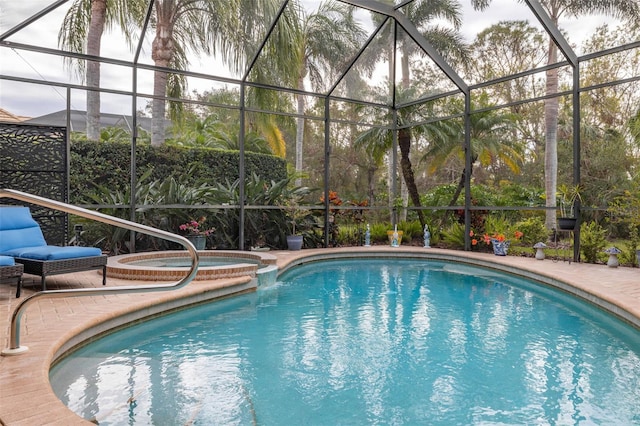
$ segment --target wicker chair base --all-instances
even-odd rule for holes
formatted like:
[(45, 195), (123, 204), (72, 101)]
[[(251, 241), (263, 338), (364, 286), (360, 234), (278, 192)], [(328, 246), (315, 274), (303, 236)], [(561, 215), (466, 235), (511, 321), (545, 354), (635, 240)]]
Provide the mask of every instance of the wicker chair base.
[(82, 271), (94, 269), (102, 269), (103, 279), (101, 284), (106, 285), (106, 275), (107, 255), (96, 256), (47, 261), (22, 258), (15, 258), (15, 262), (24, 265), (24, 273), (28, 274), (41, 276), (41, 283), (42, 291), (46, 291), (46, 277), (50, 275), (55, 275)]
[(4, 283), (6, 282), (11, 283), (15, 281), (17, 285), (16, 298), (20, 297), (21, 292), (22, 276), (24, 268), (22, 264), (17, 264), (10, 266), (0, 266), (0, 283)]

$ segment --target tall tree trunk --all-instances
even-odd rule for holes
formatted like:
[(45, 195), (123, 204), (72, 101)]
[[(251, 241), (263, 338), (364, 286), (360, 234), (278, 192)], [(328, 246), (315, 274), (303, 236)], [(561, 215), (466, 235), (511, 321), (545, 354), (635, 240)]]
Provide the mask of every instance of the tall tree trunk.
[[(154, 98), (152, 101), (152, 123), (151, 146), (160, 146), (164, 144), (165, 140), (165, 129), (164, 124), (166, 112), (166, 103), (164, 99)], [(155, 70), (154, 75), (154, 96), (160, 96), (164, 97), (166, 95), (167, 73)]]
[[(305, 111), (305, 100), (303, 94), (297, 94), (297, 113), (300, 115), (297, 119), (296, 135), (295, 154), (295, 169), (299, 174), (303, 169), (303, 142), (305, 126), (305, 120), (302, 116)], [(304, 91), (304, 75), (301, 74), (298, 79), (298, 88), (300, 91)], [(297, 186), (301, 186), (302, 183), (301, 178), (297, 177), (295, 182)]]
[[(463, 169), (458, 185), (454, 194), (449, 204), (450, 207), (455, 205), (457, 202), (464, 188), (466, 177), (466, 169)], [(448, 211), (445, 211), (445, 216), (449, 211), (450, 213), (450, 210), (446, 210)], [(472, 168), (470, 172), (472, 173)], [(473, 168), (473, 164), (471, 167)]]
[[(414, 175), (409, 155), (411, 143), (411, 134), (409, 129), (402, 129), (398, 131), (398, 143), (401, 155), (400, 162), (404, 180), (406, 184), (408, 192), (414, 206), (417, 207), (421, 207), (420, 197), (415, 182)], [(425, 222), (423, 212), (422, 210), (416, 210), (422, 227), (424, 227)]]
[[(409, 55), (403, 48), (403, 53), (400, 58), (401, 72), (401, 78), (402, 76), (401, 84), (404, 90), (408, 90), (411, 84), (410, 77), (409, 59)], [(403, 208), (400, 214), (401, 221), (406, 221), (407, 215), (408, 210), (407, 210), (409, 198), (409, 187), (405, 179), (403, 186), (401, 183), (401, 196), (402, 204)], [(423, 220), (421, 220), (421, 224), (424, 226)], [(409, 152), (407, 152), (407, 157), (409, 156)], [(411, 169), (411, 165), (409, 162), (409, 166)], [(413, 175), (413, 171), (411, 171), (412, 177)], [(416, 192), (417, 194), (417, 187)], [(414, 202), (415, 205), (415, 199)]]
[[(160, 71), (154, 71), (154, 98), (152, 102), (152, 126), (151, 145), (155, 146), (159, 146), (163, 144), (165, 140), (165, 127), (166, 103), (165, 99), (167, 88), (167, 76), (166, 72)], [(170, 24), (158, 22), (156, 29), (156, 36), (152, 43), (152, 58), (156, 66), (161, 67), (168, 67), (175, 52), (175, 47), (173, 43), (172, 30)]]
[[(395, 194), (396, 188), (393, 184), (397, 181), (394, 173), (396, 170), (396, 165), (393, 160), (395, 156), (393, 152), (394, 148), (393, 143), (389, 152), (388, 171), (387, 175), (388, 197), (389, 220), (392, 224), (396, 219), (394, 212), (394, 207), (396, 192)], [(393, 33), (389, 33), (389, 44), (388, 73), (389, 93), (393, 92), (395, 87), (395, 83), (394, 79), (395, 75), (395, 38)]]
[(388, 198), (389, 222), (393, 223), (396, 218), (394, 214), (395, 194), (395, 189), (394, 184), (396, 181), (394, 178), (394, 172), (396, 172), (394, 161), (394, 156), (392, 150), (390, 150), (388, 158), (387, 167), (387, 176)]
[[(545, 224), (548, 230), (556, 227), (556, 203), (557, 181), (558, 168), (557, 147), (557, 135), (558, 121), (559, 101), (557, 97), (549, 98), (544, 101), (545, 129), (545, 185), (546, 207), (554, 207), (546, 211)], [(546, 95), (556, 94), (558, 89), (558, 68), (553, 68), (546, 71)], [(549, 45), (549, 49), (548, 64), (553, 64), (557, 62), (557, 47), (554, 42), (550, 40)]]
[[(87, 55), (100, 56), (101, 46), (101, 38), (104, 30), (107, 4), (105, 0), (93, 0), (91, 3), (91, 14), (87, 38)], [(88, 90), (86, 102), (86, 135), (89, 140), (100, 140), (100, 91)], [(100, 62), (88, 61), (86, 72), (86, 83), (89, 88), (94, 88), (98, 89), (100, 86)]]
[(409, 53), (404, 52), (401, 57), (402, 82), (403, 89), (409, 89), (411, 84), (410, 70), (409, 63)]
[(373, 207), (375, 199), (375, 177), (378, 167), (374, 165), (370, 165), (367, 169), (367, 173), (368, 199), (368, 205)]
[(409, 200), (409, 194), (407, 186), (404, 179), (400, 181), (400, 196), (402, 207), (400, 211), (398, 220), (401, 222), (406, 221), (407, 219)]
[[(455, 206), (464, 188), (466, 181), (466, 175), (467, 171), (464, 167), (458, 185), (454, 194), (453, 195), (451, 200), (449, 204), (449, 207)], [(471, 168), (469, 172), (471, 176), (473, 172), (473, 165), (477, 159), (477, 155), (472, 154)], [(444, 213), (443, 218), (441, 223), (444, 223), (449, 214), (453, 212), (452, 210), (446, 210)]]

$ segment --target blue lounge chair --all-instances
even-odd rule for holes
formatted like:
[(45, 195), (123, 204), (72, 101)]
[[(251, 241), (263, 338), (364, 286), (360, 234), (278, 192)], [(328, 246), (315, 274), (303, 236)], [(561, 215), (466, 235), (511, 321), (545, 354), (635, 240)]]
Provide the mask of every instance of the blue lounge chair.
[(23, 264), (16, 264), (13, 257), (7, 256), (0, 256), (0, 283), (6, 283), (4, 282), (12, 283), (15, 279), (17, 286), (16, 298), (20, 297), (23, 269)]
[(0, 208), (0, 255), (9, 256), (24, 267), (24, 273), (41, 276), (42, 291), (46, 290), (46, 276), (82, 271), (92, 269), (102, 269), (103, 277), (103, 285), (106, 285), (106, 272), (107, 256), (102, 254), (100, 248), (90, 247), (66, 246), (62, 247), (47, 245), (39, 225), (32, 217), (28, 207), (19, 207), (8, 206)]

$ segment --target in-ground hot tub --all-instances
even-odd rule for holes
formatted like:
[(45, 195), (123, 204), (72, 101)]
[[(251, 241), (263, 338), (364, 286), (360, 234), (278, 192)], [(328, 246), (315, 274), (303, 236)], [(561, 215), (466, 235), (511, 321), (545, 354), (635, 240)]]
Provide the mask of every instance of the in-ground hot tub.
[[(157, 251), (152, 252), (129, 254), (109, 257), (107, 267), (107, 277), (122, 279), (154, 281), (176, 281), (182, 279), (190, 269), (191, 259), (187, 251)], [(199, 251), (200, 263), (197, 274), (194, 280), (209, 280), (250, 275), (254, 279), (259, 269), (266, 268), (271, 265), (276, 266), (276, 256), (263, 252), (227, 251), (216, 250), (214, 251)]]

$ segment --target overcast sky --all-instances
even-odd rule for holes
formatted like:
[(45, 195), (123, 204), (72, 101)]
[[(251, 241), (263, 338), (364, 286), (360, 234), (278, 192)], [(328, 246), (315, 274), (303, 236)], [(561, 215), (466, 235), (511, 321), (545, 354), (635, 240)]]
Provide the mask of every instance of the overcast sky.
[[(0, 80), (0, 107), (14, 114), (33, 117), (57, 111), (66, 108), (66, 89)], [(68, 82), (80, 84), (80, 80), (72, 76), (71, 72), (62, 65), (62, 58), (2, 47), (0, 51), (0, 75), (25, 77), (43, 81)], [(536, 20), (526, 6), (516, 0), (493, 0), (491, 7), (482, 13), (473, 11), (468, 0), (461, 0), (463, 7), (463, 26), (461, 30), (468, 42), (472, 42), (476, 34), (491, 25), (503, 20), (524, 19), (537, 26)], [(9, 41), (40, 45), (52, 48), (57, 46), (57, 32), (67, 7), (63, 6), (11, 37)], [(40, 10), (52, 2), (43, 0), (0, 0), (0, 33), (4, 33), (27, 17)], [(564, 20), (560, 26), (569, 33), (570, 42), (578, 44), (599, 25), (605, 22), (616, 23), (602, 16), (578, 20)], [(125, 91), (132, 90), (131, 71), (126, 68), (103, 64), (101, 71), (102, 86)], [(115, 33), (104, 36), (102, 46), (103, 56), (129, 60), (132, 55), (120, 37)], [(102, 94), (102, 112), (131, 114), (131, 99), (122, 96)], [(230, 75), (222, 66), (211, 59), (193, 57), (190, 70), (222, 76)], [(144, 93), (151, 93), (152, 72), (140, 71), (138, 78), (140, 85), (138, 91)], [(71, 108), (85, 110), (84, 91), (71, 91)], [(202, 91), (211, 88), (211, 81), (190, 80), (188, 89)], [(371, 28), (369, 12), (362, 11), (357, 15)], [(304, 0), (310, 10), (315, 10), (321, 0)], [(146, 40), (144, 62), (149, 63), (150, 40)]]

